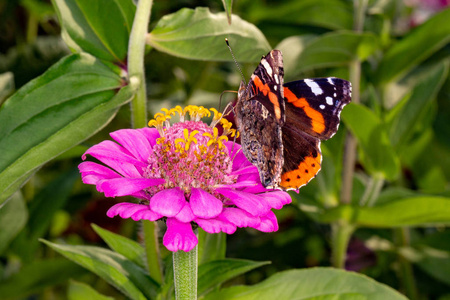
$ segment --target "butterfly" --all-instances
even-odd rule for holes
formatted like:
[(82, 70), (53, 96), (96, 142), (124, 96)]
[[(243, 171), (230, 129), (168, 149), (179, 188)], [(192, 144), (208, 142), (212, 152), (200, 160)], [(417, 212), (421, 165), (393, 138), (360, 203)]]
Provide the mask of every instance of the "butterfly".
[(297, 190), (309, 182), (320, 171), (322, 159), (320, 147), (321, 141), (329, 139), (337, 132), (343, 107), (351, 101), (351, 83), (345, 80), (334, 77), (307, 79), (284, 83), (284, 73), (282, 55), (280, 50), (273, 50), (263, 57), (252, 75), (248, 84), (241, 82), (235, 107), (235, 121), (241, 136), (241, 145), (244, 154), (249, 161), (258, 168), (261, 181), (266, 188), (275, 188), (285, 190)]

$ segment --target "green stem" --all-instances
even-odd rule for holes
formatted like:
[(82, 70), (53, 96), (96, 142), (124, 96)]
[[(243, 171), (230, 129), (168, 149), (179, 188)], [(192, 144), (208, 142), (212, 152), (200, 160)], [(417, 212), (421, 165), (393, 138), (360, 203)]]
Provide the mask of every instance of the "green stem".
[[(341, 195), (341, 202), (348, 205), (351, 201), (353, 186), (353, 182), (354, 168), (356, 160), (356, 155), (357, 143), (355, 139), (352, 135), (348, 134), (346, 139), (346, 143), (344, 157), (343, 175)], [(349, 78), (352, 85), (352, 102), (356, 103), (360, 103), (360, 90), (361, 68), (361, 62), (357, 56), (351, 62), (349, 66)], [(354, 0), (354, 24), (353, 28), (355, 32), (360, 33), (363, 31), (365, 13), (368, 0)]]
[(346, 255), (348, 244), (353, 233), (356, 228), (352, 225), (342, 221), (333, 224), (332, 225), (332, 263), (334, 267), (343, 269), (345, 266)]
[(131, 108), (132, 128), (141, 128), (147, 126), (146, 88), (144, 66), (144, 59), (146, 39), (153, 0), (139, 0), (137, 6), (135, 17), (130, 35), (128, 57), (128, 72), (130, 81), (136, 81), (139, 83), (139, 87), (135, 96), (131, 103)]
[(158, 283), (162, 284), (163, 280), (163, 276), (160, 255), (158, 237), (157, 233), (158, 231), (158, 225), (156, 222), (152, 222), (145, 220), (142, 223), (142, 228), (144, 235), (145, 239), (144, 240), (146, 256), (147, 268), (151, 277)]
[[(406, 259), (403, 255), (399, 254), (400, 271), (400, 278), (407, 297), (412, 300), (419, 300), (418, 291), (416, 285), (413, 271), (411, 263)], [(399, 247), (409, 247), (410, 245), (409, 228), (397, 228), (399, 229), (394, 229), (394, 231), (397, 241)]]
[(198, 264), (198, 254), (197, 250), (198, 246), (197, 246), (189, 252), (179, 251), (173, 253), (174, 282), (175, 284), (175, 295), (177, 300), (193, 300), (197, 299), (197, 286)]

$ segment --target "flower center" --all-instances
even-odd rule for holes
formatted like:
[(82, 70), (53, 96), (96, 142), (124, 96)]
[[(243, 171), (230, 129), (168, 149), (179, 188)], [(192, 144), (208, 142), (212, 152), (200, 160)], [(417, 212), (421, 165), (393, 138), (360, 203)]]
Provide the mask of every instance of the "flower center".
[[(151, 187), (147, 190), (151, 195), (165, 188), (180, 187), (186, 195), (190, 194), (192, 188), (200, 188), (215, 195), (213, 188), (221, 184), (230, 184), (236, 181), (235, 176), (230, 175), (232, 168), (232, 162), (227, 149), (223, 143), (228, 140), (226, 134), (234, 135), (235, 131), (231, 129), (231, 124), (222, 117), (220, 113), (213, 109), (214, 114), (213, 123), (209, 126), (200, 120), (203, 116), (209, 116), (210, 112), (203, 107), (189, 106), (182, 110), (179, 106), (171, 110), (163, 110), (166, 114), (156, 114), (155, 119), (150, 121), (149, 125), (155, 126), (159, 131), (161, 135), (153, 149), (153, 152), (149, 159), (149, 163), (144, 176), (148, 178), (162, 178), (166, 180), (166, 184), (156, 187)], [(181, 121), (172, 125), (168, 121), (175, 112), (179, 112)], [(219, 122), (223, 125), (225, 135), (219, 135), (216, 126)], [(186, 122), (185, 117), (188, 111), (191, 119)]]

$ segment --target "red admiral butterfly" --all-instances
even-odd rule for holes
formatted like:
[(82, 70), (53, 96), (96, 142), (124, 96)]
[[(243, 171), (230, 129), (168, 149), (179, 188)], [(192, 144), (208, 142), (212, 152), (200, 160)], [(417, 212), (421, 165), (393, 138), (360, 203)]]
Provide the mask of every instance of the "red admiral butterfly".
[(241, 144), (243, 152), (249, 161), (258, 168), (262, 184), (268, 188), (279, 188), (285, 190), (297, 190), (311, 180), (320, 171), (322, 158), (320, 147), (321, 140), (326, 140), (332, 137), (337, 131), (340, 120), (340, 113), (345, 105), (351, 101), (351, 83), (342, 79), (331, 77), (327, 78), (305, 79), (284, 84), (283, 80), (284, 74), (281, 50), (273, 50), (263, 57), (247, 85), (242, 81), (239, 89), (237, 102), (235, 108), (235, 119), (241, 135)]

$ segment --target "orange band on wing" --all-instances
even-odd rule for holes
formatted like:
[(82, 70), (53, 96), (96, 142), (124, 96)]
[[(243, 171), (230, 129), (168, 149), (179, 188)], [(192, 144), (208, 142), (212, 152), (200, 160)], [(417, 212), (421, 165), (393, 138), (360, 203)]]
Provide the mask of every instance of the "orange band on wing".
[(274, 107), (274, 111), (276, 119), (279, 120), (281, 119), (281, 113), (279, 105), (279, 101), (278, 97), (275, 93), (271, 92), (270, 88), (267, 84), (263, 84), (263, 83), (258, 76), (253, 76), (252, 80), (256, 87), (262, 92), (264, 96), (268, 96), (270, 101), (273, 105)]
[(319, 133), (323, 133), (325, 130), (325, 124), (323, 116), (320, 112), (312, 108), (306, 100), (305, 98), (299, 98), (288, 88), (284, 86), (284, 96), (288, 102), (299, 108), (303, 109), (306, 114), (311, 120), (313, 131)]
[(283, 173), (281, 176), (280, 188), (281, 187), (284, 189), (298, 189), (302, 186), (308, 183), (320, 170), (321, 154), (316, 157), (311, 156), (305, 157), (305, 159), (298, 165), (297, 169)]

